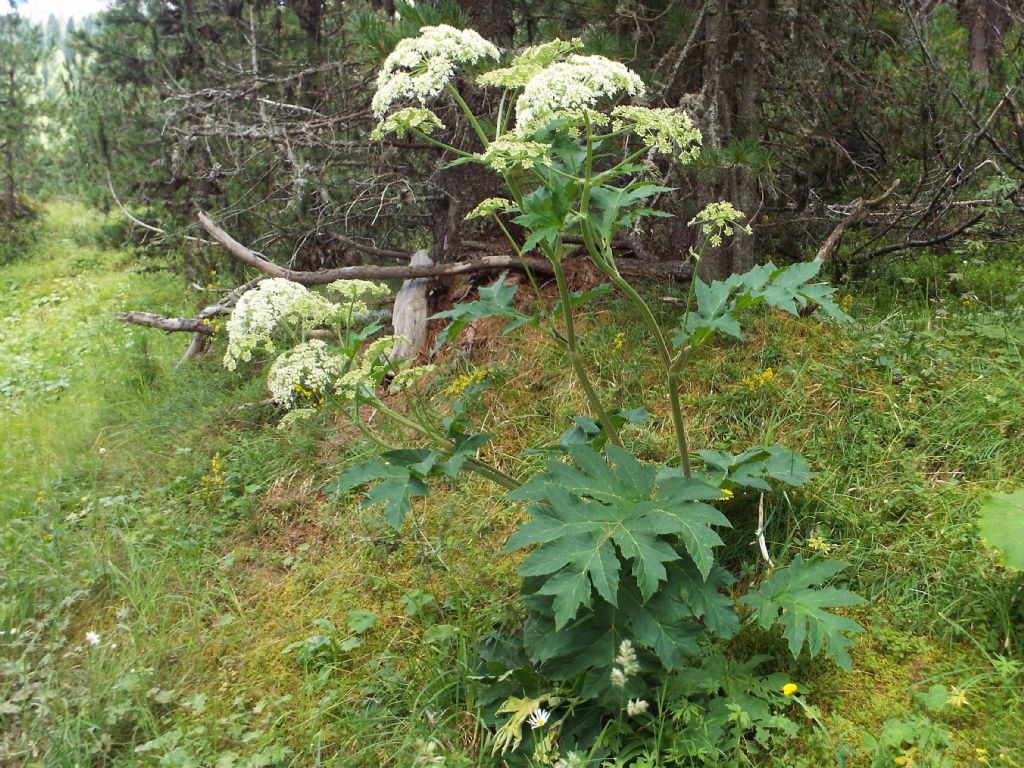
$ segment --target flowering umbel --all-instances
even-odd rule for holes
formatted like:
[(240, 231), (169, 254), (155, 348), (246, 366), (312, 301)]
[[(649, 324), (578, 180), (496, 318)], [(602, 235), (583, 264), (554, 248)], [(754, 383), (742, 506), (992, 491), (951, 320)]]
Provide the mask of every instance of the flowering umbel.
[(428, 100), (438, 95), (452, 79), (457, 65), (474, 63), (486, 58), (498, 59), (500, 53), (497, 47), (472, 30), (460, 30), (447, 25), (423, 27), (417, 37), (403, 39), (386, 59), (377, 78), (377, 89), (372, 101), (372, 110), (379, 120), (385, 116), (395, 102), (413, 100), (425, 105)]
[(595, 113), (592, 109), (600, 99), (614, 97), (624, 92), (631, 96), (642, 95), (646, 89), (642, 79), (634, 72), (622, 64), (600, 56), (570, 55), (566, 61), (553, 64), (541, 70), (527, 82), (516, 104), (516, 134), (529, 136), (553, 120), (560, 118), (579, 120), (586, 114), (594, 121), (602, 120), (603, 113)]

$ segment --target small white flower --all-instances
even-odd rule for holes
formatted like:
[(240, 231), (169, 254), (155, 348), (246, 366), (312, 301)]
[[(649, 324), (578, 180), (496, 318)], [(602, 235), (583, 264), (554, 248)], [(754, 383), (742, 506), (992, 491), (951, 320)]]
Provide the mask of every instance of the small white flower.
[(542, 708), (538, 708), (529, 715), (526, 722), (535, 730), (541, 728), (548, 722), (551, 713), (549, 711)]
[(618, 688), (623, 688), (627, 681), (627, 677), (619, 667), (613, 667), (610, 674), (611, 686)]
[(640, 670), (637, 656), (632, 641), (625, 639), (620, 643), (618, 656), (613, 660), (622, 667), (622, 671), (626, 678), (636, 675)]
[(632, 699), (627, 702), (626, 712), (629, 717), (637, 717), (647, 712), (649, 705), (646, 700), (638, 699)]
[(94, 646), (98, 646), (100, 643), (100, 636), (96, 632), (92, 631), (88, 631), (85, 636), (85, 638), (88, 644)]

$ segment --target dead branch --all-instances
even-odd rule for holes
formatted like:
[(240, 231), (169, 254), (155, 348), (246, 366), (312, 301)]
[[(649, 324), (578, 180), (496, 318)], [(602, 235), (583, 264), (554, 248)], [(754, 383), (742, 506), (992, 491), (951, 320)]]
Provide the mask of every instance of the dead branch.
[(868, 261), (880, 256), (909, 249), (927, 247), (941, 244), (961, 234), (981, 221), (987, 213), (982, 212), (977, 214), (962, 224), (947, 232), (930, 239), (909, 241), (888, 246), (875, 250), (868, 254), (857, 257), (857, 261)]
[(290, 270), (268, 260), (264, 255), (250, 249), (238, 242), (222, 229), (204, 211), (198, 211), (198, 218), (202, 227), (236, 259), (272, 277), (282, 278), (308, 286), (325, 284), (344, 279), (406, 279), (432, 277), (441, 278), (476, 272), (512, 269), (522, 269), (524, 264), (535, 273), (553, 275), (553, 269), (546, 259), (527, 257), (522, 260), (512, 255), (483, 255), (467, 261), (416, 266), (380, 266), (372, 265), (344, 267), (314, 272)]
[(168, 332), (189, 332), (206, 336), (214, 334), (212, 324), (204, 322), (204, 318), (172, 318), (149, 312), (139, 311), (129, 311), (131, 312), (116, 313), (115, 318), (122, 322), (154, 328)]
[(860, 199), (854, 203), (848, 216), (836, 225), (816, 254), (815, 261), (823, 261), (829, 258), (838, 245), (846, 231), (860, 222), (872, 211), (876, 209), (890, 197), (900, 185), (901, 180), (897, 178), (882, 194), (875, 198), (866, 200)]

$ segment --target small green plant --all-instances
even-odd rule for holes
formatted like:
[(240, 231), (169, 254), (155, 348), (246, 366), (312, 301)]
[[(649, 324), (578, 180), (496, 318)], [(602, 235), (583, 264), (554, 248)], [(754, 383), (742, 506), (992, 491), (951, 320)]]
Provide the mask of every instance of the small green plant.
[[(284, 425), (317, 408), (339, 406), (380, 450), (379, 457), (349, 470), (327, 487), (338, 494), (369, 486), (363, 503), (382, 506), (387, 522), (400, 529), (414, 498), (428, 494), (430, 479), (473, 472), (509, 490), (509, 500), (526, 502), (529, 519), (508, 541), (506, 552), (529, 551), (521, 566), (525, 620), (521, 633), (484, 647), (495, 752), (517, 753), (527, 725), (533, 735), (533, 765), (572, 765), (584, 753), (621, 764), (695, 764), (728, 760), (795, 732), (795, 724), (780, 714), (789, 693), (784, 680), (754, 674), (769, 658), (729, 661), (725, 646), (747, 627), (780, 628), (792, 656), (824, 654), (849, 669), (849, 636), (862, 628), (834, 611), (862, 602), (846, 589), (826, 585), (845, 567), (841, 562), (795, 558), (741, 596), (715, 553), (731, 521), (715, 506), (735, 495), (800, 485), (812, 476), (804, 458), (781, 446), (758, 446), (740, 454), (690, 449), (680, 389), (691, 362), (719, 336), (743, 340), (743, 317), (759, 306), (795, 314), (814, 308), (838, 322), (847, 320), (830, 287), (815, 281), (821, 264), (765, 265), (711, 284), (694, 277), (682, 314), (667, 331), (645, 298), (619, 273), (613, 244), (617, 235), (646, 217), (666, 215), (653, 206), (672, 190), (651, 180), (652, 158), (662, 156), (684, 163), (697, 157), (702, 137), (682, 111), (607, 104), (621, 95), (640, 96), (646, 87), (635, 72), (603, 57), (581, 55), (579, 41), (556, 41), (525, 50), (509, 66), (484, 72), (477, 81), (501, 92), (494, 121), (474, 114), (451, 80), (455, 67), (500, 58), (499, 50), (472, 31), (438, 26), (400, 42), (381, 70), (373, 106), (380, 122), (376, 135), (409, 133), (454, 155), (454, 164), (479, 163), (499, 174), (510, 197), (485, 200), (468, 216), (492, 218), (520, 257), (539, 249), (551, 266), (559, 294), (554, 308), (546, 305), (536, 277), (522, 261), (533, 297), (520, 303), (503, 275), (472, 301), (435, 316), (450, 322), (437, 345), (453, 341), (474, 318), (497, 317), (508, 321), (507, 331), (529, 325), (560, 346), (587, 399), (591, 413), (577, 417), (539, 473), (523, 479), (480, 456), (492, 435), (474, 429), (467, 404), (487, 384), (486, 377), (468, 377), (445, 408), (427, 402), (418, 384), (431, 368), (394, 365), (389, 358), (394, 337), (371, 338), (380, 331), (367, 302), (383, 290), (373, 283), (342, 281), (328, 287), (340, 300), (332, 301), (283, 280), (267, 280), (240, 301), (228, 325), (228, 366), (249, 358), (260, 346), (273, 352), (284, 328), (298, 341), (271, 364), (267, 380), (274, 400), (291, 410)], [(574, 315), (609, 288), (623, 294), (643, 324), (669, 406), (675, 454), (662, 464), (640, 460), (624, 447), (620, 430), (649, 416), (637, 403), (608, 404), (592, 378)], [(460, 150), (432, 136), (442, 122), (425, 104), (446, 93), (461, 110), (481, 145), (477, 153)], [(691, 220), (703, 239), (693, 261), (744, 226), (742, 213), (723, 201), (709, 205)], [(578, 241), (609, 285), (583, 294), (570, 291), (563, 266)], [(292, 648), (316, 659), (335, 653), (339, 642), (328, 631)], [(384, 401), (380, 393), (387, 383), (409, 395), (402, 413)], [(365, 417), (372, 410), (406, 432), (385, 432)], [(423, 611), (422, 599), (406, 596), (406, 613)], [(330, 328), (331, 344), (312, 331)], [(411, 434), (420, 445), (401, 445)], [(518, 241), (509, 220), (525, 235)]]

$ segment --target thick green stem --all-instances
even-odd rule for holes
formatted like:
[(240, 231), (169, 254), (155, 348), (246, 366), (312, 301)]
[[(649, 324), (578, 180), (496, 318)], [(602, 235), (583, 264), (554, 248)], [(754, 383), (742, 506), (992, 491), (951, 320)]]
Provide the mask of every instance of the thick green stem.
[(464, 113), (485, 149), (489, 146), (490, 141), (469, 106), (455, 88), (448, 82), (445, 87)]
[(572, 313), (571, 302), (560, 255), (556, 253), (549, 256), (554, 270), (564, 317), (566, 331), (565, 335), (567, 351), (571, 364), (582, 387), (594, 414), (601, 424), (612, 443), (620, 447), (622, 443), (620, 435), (611, 421), (590, 381), (583, 358), (579, 351)]
[(411, 129), (411, 132), (426, 142), (446, 151), (452, 152), (462, 157), (473, 157), (473, 153), (466, 152), (431, 137), (427, 134), (417, 129)]
[(615, 270), (613, 264), (606, 274), (627, 296), (639, 310), (642, 318), (655, 340), (659, 356), (662, 360), (665, 370), (667, 387), (678, 450), (684, 475), (688, 480), (692, 475), (686, 431), (679, 394), (680, 376), (663, 332), (648, 305), (635, 289)]

